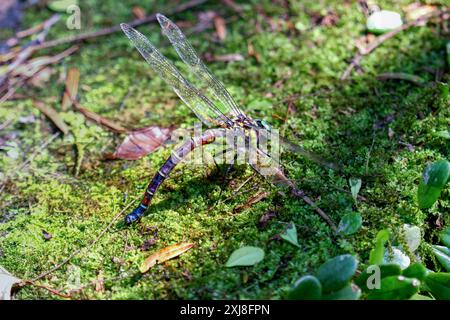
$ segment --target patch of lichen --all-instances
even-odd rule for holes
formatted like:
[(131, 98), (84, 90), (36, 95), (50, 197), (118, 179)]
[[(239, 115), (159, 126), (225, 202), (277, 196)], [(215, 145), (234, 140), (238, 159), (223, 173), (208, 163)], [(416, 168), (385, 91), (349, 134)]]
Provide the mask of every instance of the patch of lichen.
[[(357, 210), (363, 216), (363, 228), (357, 233), (348, 237), (336, 236), (311, 207), (256, 175), (235, 192), (253, 173), (247, 166), (237, 166), (224, 185), (222, 177), (227, 166), (198, 166), (188, 163), (179, 166), (158, 191), (146, 217), (138, 224), (122, 229), (115, 226), (90, 247), (77, 255), (67, 264), (40, 281), (48, 286), (66, 291), (83, 287), (81, 292), (73, 292), (73, 297), (114, 299), (219, 298), (280, 298), (299, 276), (314, 272), (326, 259), (341, 253), (353, 253), (366, 262), (378, 229), (389, 228), (396, 236), (404, 223), (419, 225), (427, 241), (434, 240), (435, 225), (429, 222), (439, 219), (448, 224), (448, 188), (433, 209), (421, 210), (417, 208), (416, 189), (426, 162), (449, 157), (448, 141), (436, 136), (435, 132), (448, 129), (450, 114), (430, 71), (444, 70), (443, 83), (450, 83), (445, 54), (446, 35), (435, 24), (410, 29), (388, 41), (362, 60), (363, 74), (353, 73), (351, 80), (343, 82), (339, 78), (354, 52), (353, 42), (364, 33), (365, 19), (356, 3), (301, 1), (289, 1), (289, 10), (266, 1), (243, 4), (244, 16), (227, 24), (227, 38), (223, 44), (214, 43), (211, 30), (189, 36), (196, 50), (217, 55), (240, 52), (246, 60), (232, 63), (208, 63), (214, 74), (223, 82), (249, 115), (267, 120), (292, 140), (342, 165), (342, 174), (323, 168), (297, 155), (283, 154), (284, 171), (337, 223), (346, 212)], [(149, 68), (120, 33), (82, 44), (79, 51), (54, 67), (57, 72), (44, 89), (22, 90), (56, 109), (70, 128), (70, 134), (55, 139), (23, 168), (17, 170), (56, 129), (33, 107), (31, 99), (6, 102), (0, 109), (0, 122), (13, 121), (0, 135), (11, 134), (16, 144), (17, 158), (13, 159), (5, 150), (0, 155), (1, 172), (11, 177), (0, 197), (0, 265), (21, 278), (30, 279), (55, 266), (76, 250), (89, 246), (118, 212), (143, 193), (148, 180), (170, 154), (171, 146), (159, 150), (138, 161), (103, 161), (103, 154), (114, 149), (122, 138), (90, 122), (74, 110), (61, 110), (59, 99), (65, 83), (58, 81), (70, 67), (77, 67), (82, 75), (78, 99), (83, 106), (130, 128), (152, 125), (191, 127), (196, 118)], [(83, 29), (104, 27), (131, 19), (131, 2), (83, 1)], [(194, 242), (196, 247), (181, 256), (140, 275), (138, 267), (145, 257), (159, 248), (183, 241)], [(232, 251), (243, 245), (261, 246), (266, 252), (265, 260), (253, 267), (226, 269), (225, 262)], [(407, 82), (378, 81), (375, 76), (384, 72), (404, 72), (420, 76), (431, 85), (422, 88)], [(177, 59), (174, 51), (168, 49), (155, 24), (139, 28), (171, 59)], [(292, 221), (298, 228), (300, 249), (274, 238)], [(329, 9), (340, 18), (335, 26), (313, 25), (311, 14), (325, 14)], [(348, 177), (361, 177), (361, 195), (367, 200), (354, 204), (347, 182)], [(17, 293), (20, 299), (56, 298), (45, 291), (26, 286)], [(25, 25), (30, 26), (48, 17), (51, 13), (44, 9), (31, 9), (25, 16)], [(412, 1), (377, 1), (382, 8), (399, 11)], [(139, 250), (145, 240), (153, 236), (148, 230), (153, 227), (158, 229), (157, 243), (146, 252)], [(199, 10), (215, 10), (226, 17), (235, 14), (222, 5), (211, 2)], [(49, 34), (51, 39), (76, 33), (66, 29), (62, 20)], [(258, 192), (270, 191), (268, 196), (255, 204), (236, 210)], [(145, 2), (139, 4), (148, 12), (163, 11), (169, 4)], [(277, 214), (263, 229), (257, 222), (268, 210)], [(257, 6), (272, 18), (277, 27), (276, 31), (253, 9)], [(194, 11), (172, 16), (175, 21), (195, 21)], [(105, 278), (105, 291), (95, 291), (90, 282)], [(77, 164), (75, 143), (83, 151), (78, 176), (74, 175)], [(252, 44), (260, 58), (246, 56), (248, 43)], [(424, 243), (420, 249), (421, 259), (431, 259)], [(286, 24), (284, 14), (297, 28), (293, 30)], [(52, 234), (51, 240), (44, 240), (42, 230)], [(36, 118), (30, 122), (24, 121), (31, 113)], [(288, 97), (293, 97), (290, 110), (287, 104)]]

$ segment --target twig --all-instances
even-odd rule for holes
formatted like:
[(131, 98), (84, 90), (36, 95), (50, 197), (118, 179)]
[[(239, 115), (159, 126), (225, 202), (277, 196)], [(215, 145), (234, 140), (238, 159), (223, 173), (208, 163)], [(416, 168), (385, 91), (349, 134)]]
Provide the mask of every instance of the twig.
[(33, 54), (35, 50), (33, 46), (43, 43), (51, 27), (59, 20), (60, 16), (59, 15), (55, 15), (50, 18), (41, 24), (41, 30), (37, 37), (24, 47), (17, 55), (15, 61), (9, 64), (7, 69), (4, 75), (0, 77), (0, 84), (3, 84), (6, 79), (11, 72), (18, 67), (23, 63)]
[[(69, 43), (81, 42), (87, 40), (95, 38), (112, 34), (121, 31), (120, 25), (114, 25), (114, 26), (95, 31), (85, 33), (75, 36), (59, 39), (44, 42), (33, 47), (34, 50), (39, 50), (53, 47)], [(192, 0), (177, 7), (172, 10), (168, 10), (167, 13), (169, 15), (173, 15), (184, 11), (200, 5), (206, 2), (206, 0)], [(156, 15), (154, 14), (141, 19), (137, 19), (127, 23), (132, 27), (136, 27), (141, 25), (150, 23), (156, 21)]]
[(437, 10), (421, 16), (414, 20), (409, 22), (378, 37), (369, 44), (364, 50), (360, 50), (354, 57), (349, 65), (340, 78), (342, 81), (348, 78), (354, 68), (359, 66), (364, 56), (368, 55), (381, 45), (381, 44), (403, 31), (422, 22), (426, 21), (430, 19), (450, 12), (450, 9), (445, 9), (443, 10)]
[(295, 187), (292, 187), (292, 193), (296, 196), (301, 198), (315, 210), (330, 226), (333, 230), (333, 231), (337, 233), (337, 228), (335, 224), (331, 219), (323, 210), (319, 208), (315, 202), (304, 193), (304, 191), (300, 190)]
[(30, 281), (34, 282), (47, 276), (55, 271), (59, 269), (84, 250), (88, 250), (92, 248), (110, 228), (115, 221), (135, 202), (138, 197), (135, 197), (132, 201), (118, 213), (116, 214), (110, 222), (102, 231), (88, 246), (80, 248), (75, 251), (64, 260), (60, 263), (51, 269), (43, 273), (31, 280)]
[(88, 119), (97, 123), (105, 127), (114, 132), (119, 133), (124, 133), (128, 132), (128, 130), (122, 126), (118, 124), (114, 123), (114, 122), (99, 115), (94, 112), (84, 108), (80, 106), (80, 105), (76, 100), (72, 99), (72, 103), (73, 103), (75, 109), (81, 113)]
[(18, 89), (27, 81), (47, 67), (47, 65), (55, 63), (71, 54), (77, 50), (78, 50), (78, 46), (73, 46), (68, 49), (48, 59), (45, 64), (44, 64), (39, 68), (35, 69), (37, 70), (29, 76), (25, 77), (22, 77), (13, 87), (9, 88), (7, 92), (0, 98), (0, 104), (8, 100), (16, 91)]
[(31, 285), (38, 288), (44, 289), (48, 291), (53, 294), (66, 299), (71, 299), (71, 296), (69, 295), (64, 294), (60, 292), (59, 291), (44, 285), (35, 283), (34, 281), (30, 280), (24, 280), (13, 286), (20, 288), (25, 286), (26, 285)]

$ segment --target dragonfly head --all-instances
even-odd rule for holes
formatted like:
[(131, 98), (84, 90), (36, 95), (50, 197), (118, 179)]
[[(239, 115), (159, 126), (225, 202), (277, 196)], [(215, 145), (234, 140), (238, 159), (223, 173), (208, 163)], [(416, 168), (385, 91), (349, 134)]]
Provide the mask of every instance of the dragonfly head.
[(271, 126), (268, 122), (265, 121), (260, 119), (256, 119), (255, 122), (258, 126), (259, 127), (268, 131), (271, 131), (272, 127)]

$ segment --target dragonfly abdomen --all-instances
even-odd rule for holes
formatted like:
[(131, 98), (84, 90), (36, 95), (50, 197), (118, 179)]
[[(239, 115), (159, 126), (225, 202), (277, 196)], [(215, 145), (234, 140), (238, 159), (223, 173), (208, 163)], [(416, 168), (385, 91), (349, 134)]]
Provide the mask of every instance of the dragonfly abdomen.
[(158, 188), (164, 181), (179, 162), (184, 158), (194, 149), (199, 146), (211, 143), (215, 140), (216, 137), (222, 134), (222, 132), (219, 128), (215, 130), (208, 130), (201, 136), (192, 138), (177, 149), (173, 151), (171, 155), (153, 177), (146, 190), (143, 199), (138, 207), (125, 217), (126, 224), (130, 224), (139, 219), (144, 215), (151, 202), (152, 199)]

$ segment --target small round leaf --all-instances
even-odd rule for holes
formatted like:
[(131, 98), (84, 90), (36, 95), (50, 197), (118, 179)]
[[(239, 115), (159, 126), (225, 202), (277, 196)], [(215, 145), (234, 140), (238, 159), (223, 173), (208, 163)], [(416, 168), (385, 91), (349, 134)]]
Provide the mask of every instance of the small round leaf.
[(309, 275), (302, 277), (298, 279), (293, 288), (288, 294), (287, 298), (290, 300), (317, 300), (321, 298), (322, 289), (320, 281), (316, 277)]
[(345, 255), (341, 255), (331, 259), (326, 262), (319, 268), (317, 273), (317, 277), (320, 281), (322, 285), (323, 292), (326, 293), (337, 291), (347, 285), (350, 280), (353, 276), (356, 270), (358, 263), (356, 259), (352, 255), (346, 254)]

